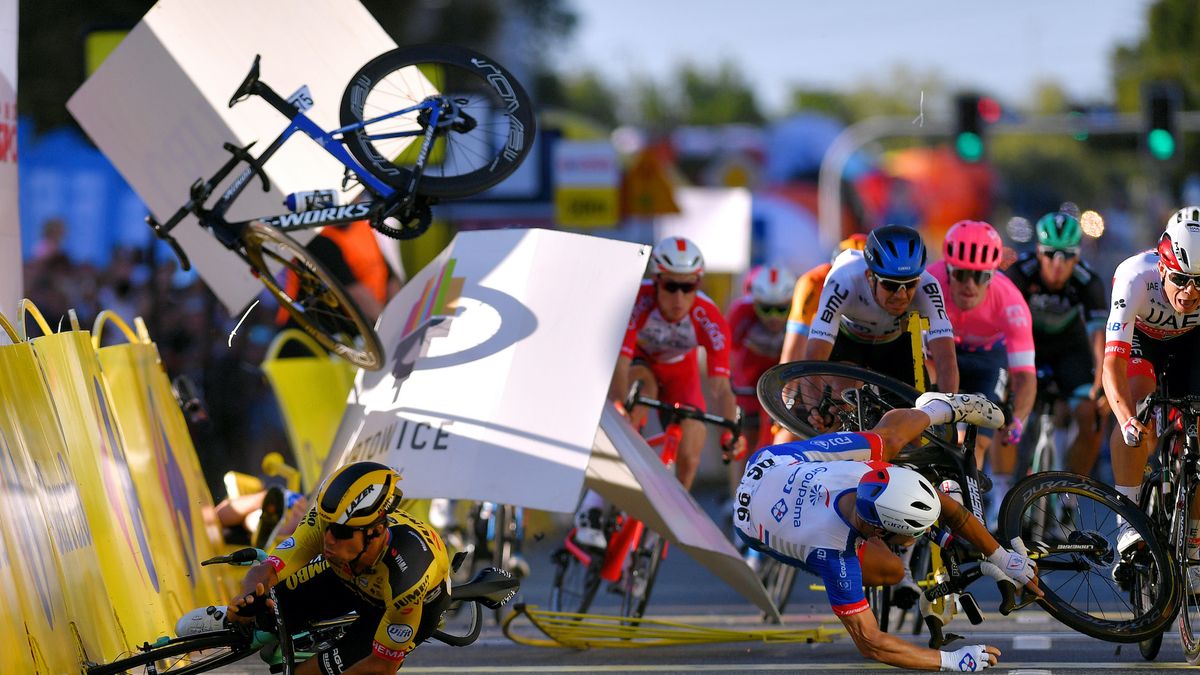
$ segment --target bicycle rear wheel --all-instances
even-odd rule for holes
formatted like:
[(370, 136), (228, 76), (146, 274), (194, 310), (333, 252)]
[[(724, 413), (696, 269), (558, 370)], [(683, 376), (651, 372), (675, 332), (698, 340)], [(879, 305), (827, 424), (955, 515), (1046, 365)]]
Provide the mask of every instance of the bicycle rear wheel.
[[(1143, 604), (1128, 601), (1129, 586), (1122, 588), (1114, 578), (1125, 578), (1127, 565), (1152, 570), (1174, 570), (1171, 557), (1159, 541), (1146, 517), (1135, 505), (1124, 499), (1112, 488), (1090, 478), (1064, 472), (1046, 472), (1024, 478), (1010, 490), (1001, 506), (1000, 525), (1004, 542), (1023, 534), (1023, 527), (1036, 515), (1029, 512), (1068, 502), (1064, 497), (1073, 496), (1075, 508), (1047, 514), (1053, 536), (1044, 541), (1032, 540), (1024, 542), (1038, 566), (1040, 587), (1046, 595), (1041, 605), (1053, 616), (1068, 627), (1095, 638), (1122, 643), (1139, 642), (1160, 633), (1172, 621), (1177, 605), (1172, 575), (1159, 575), (1162, 583), (1148, 590), (1148, 596)], [(1124, 562), (1117, 552), (1118, 516), (1123, 518), (1142, 535), (1145, 544), (1134, 559)]]
[[(531, 100), (512, 74), (484, 55), (454, 45), (419, 45), (391, 50), (370, 61), (352, 77), (341, 102), (340, 117), (343, 126), (356, 127), (344, 135), (344, 143), (352, 154), (366, 169), (393, 188), (408, 190), (418, 159), (425, 162), (422, 173), (414, 188), (417, 195), (446, 198), (463, 197), (488, 189), (511, 174), (527, 156), (535, 137), (535, 119)], [(420, 108), (396, 117), (391, 114), (427, 101), (442, 100), (447, 115), (438, 124), (426, 155), (423, 142), (429, 123), (428, 109)]]
[[(759, 401), (771, 417), (783, 427), (802, 438), (839, 430), (860, 431), (873, 427), (887, 410), (912, 406), (919, 394), (916, 389), (894, 379), (851, 364), (822, 361), (800, 361), (770, 367), (759, 379), (757, 387)], [(818, 429), (812, 425), (809, 413), (816, 413), (831, 423), (830, 428)]]
[[(1171, 534), (1176, 559), (1177, 571), (1175, 578), (1180, 599), (1178, 630), (1181, 644), (1186, 659), (1190, 666), (1200, 664), (1200, 594), (1194, 593), (1191, 581), (1193, 568), (1200, 567), (1200, 561), (1189, 560), (1187, 553), (1187, 515), (1185, 506), (1183, 514), (1176, 509)], [(1181, 466), (1182, 460), (1177, 463), (1178, 489), (1183, 491), (1183, 504), (1190, 505), (1197, 489), (1194, 478), (1187, 469)]]
[(86, 675), (117, 675), (127, 673), (149, 673), (181, 675), (205, 672), (237, 661), (257, 651), (251, 648), (249, 639), (238, 631), (224, 630), (172, 639), (160, 645), (150, 647), (141, 653), (109, 663), (87, 666)]
[(262, 283), (303, 329), (315, 338), (322, 346), (341, 357), (366, 370), (379, 370), (384, 365), (384, 352), (374, 329), (344, 289), (323, 266), (302, 246), (288, 235), (269, 226), (252, 221), (242, 235), (246, 258)]
[(763, 584), (770, 598), (775, 605), (780, 615), (783, 614), (790, 598), (791, 592), (794, 585), (797, 573), (797, 568), (779, 561), (772, 557), (764, 555), (762, 569), (760, 576)]
[[(1169, 525), (1162, 497), (1162, 481), (1156, 477), (1145, 480), (1139, 499), (1139, 506), (1146, 515), (1156, 533), (1164, 534), (1168, 532)], [(1163, 575), (1172, 574), (1171, 570), (1159, 570), (1151, 566), (1144, 567), (1133, 570), (1130, 597), (1135, 609), (1143, 612), (1150, 604)], [(1163, 638), (1163, 631), (1139, 642), (1139, 650), (1144, 660), (1154, 660), (1161, 649)]]
[(631, 618), (641, 618), (644, 614), (665, 552), (666, 540), (656, 533), (647, 531), (643, 534), (642, 541), (634, 552), (627, 574), (625, 593), (622, 606), (622, 615)]
[(585, 564), (563, 547), (554, 553), (555, 573), (550, 595), (550, 606), (553, 611), (585, 614), (591, 606), (601, 582), (599, 568), (600, 560), (593, 560), (591, 564)]

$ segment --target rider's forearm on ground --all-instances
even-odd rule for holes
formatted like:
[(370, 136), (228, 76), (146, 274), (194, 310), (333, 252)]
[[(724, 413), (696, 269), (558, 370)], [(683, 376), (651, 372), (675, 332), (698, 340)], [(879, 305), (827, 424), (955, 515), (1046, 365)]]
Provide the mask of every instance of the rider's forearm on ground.
[(807, 341), (807, 336), (796, 333), (787, 332), (785, 335), (780, 359), (780, 363), (789, 363), (794, 361), (803, 360)]
[(1105, 395), (1110, 406), (1119, 424), (1123, 424), (1134, 414), (1135, 409), (1129, 384), (1127, 370), (1128, 361), (1116, 356), (1106, 355), (1103, 361), (1103, 380)]
[(928, 348), (937, 373), (938, 380), (938, 390), (945, 393), (957, 393), (959, 386), (959, 376), (953, 338), (939, 338), (929, 341)]
[(609, 400), (616, 402), (622, 402), (629, 393), (630, 381), (630, 369), (632, 361), (629, 357), (622, 355), (618, 359), (610, 385)]
[(986, 555), (991, 555), (1001, 546), (988, 531), (982, 522), (954, 499), (948, 495), (939, 491), (939, 498), (942, 508), (940, 522), (957, 535), (971, 543), (976, 549)]
[(939, 670), (941, 665), (941, 652), (921, 647), (879, 630), (878, 625), (872, 612), (864, 611), (852, 615), (840, 617), (843, 624), (863, 657), (893, 666), (910, 669)]
[(1013, 371), (1013, 417), (1024, 422), (1028, 420), (1035, 402), (1037, 390), (1037, 383), (1036, 372), (1031, 370)]

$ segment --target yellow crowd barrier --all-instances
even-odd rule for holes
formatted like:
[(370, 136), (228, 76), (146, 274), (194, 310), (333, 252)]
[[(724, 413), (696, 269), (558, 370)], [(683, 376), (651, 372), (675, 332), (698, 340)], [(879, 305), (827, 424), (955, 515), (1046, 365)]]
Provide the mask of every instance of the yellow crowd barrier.
[[(95, 543), (95, 531), (84, 513), (82, 491), (70, 470), (68, 458), (77, 453), (70, 452), (58, 423), (51, 390), (29, 342), (23, 341), (4, 320), (4, 327), (14, 343), (0, 347), (0, 477), (3, 481), (0, 497), (5, 516), (0, 519), (0, 535), (8, 551), (8, 572), (19, 590), (0, 606), (6, 628), (0, 632), (0, 663), (26, 656), (32, 661), (19, 668), (0, 667), (3, 673), (77, 673), (84, 654), (95, 660), (121, 652), (127, 641), (107, 594)], [(10, 640), (19, 640), (23, 649), (11, 649)]]
[[(296, 328), (280, 332), (270, 345), (262, 365), (277, 399), (300, 474), (303, 491), (311, 493), (322, 479), (322, 467), (344, 413), (348, 395), (353, 383), (355, 370), (352, 365), (342, 359), (328, 355), (311, 337)], [(306, 348), (312, 355), (292, 358), (280, 358), (279, 353), (287, 343), (296, 343)]]
[[(142, 511), (147, 533), (154, 546), (154, 568), (158, 576), (158, 591), (169, 617), (177, 617), (195, 607), (219, 603), (230, 595), (216, 571), (227, 567), (200, 567), (200, 561), (221, 553), (205, 522), (216, 520), (212, 498), (202, 478), (196, 475), (199, 466), (189, 466), (185, 459), (196, 457), (181, 411), (172, 394), (170, 382), (161, 367), (157, 350), (145, 334), (136, 334), (120, 316), (106, 310), (97, 317), (90, 339), (111, 392), (112, 413), (122, 433), (127, 462), (139, 502), (156, 506)], [(100, 347), (106, 325), (116, 326), (128, 342)]]

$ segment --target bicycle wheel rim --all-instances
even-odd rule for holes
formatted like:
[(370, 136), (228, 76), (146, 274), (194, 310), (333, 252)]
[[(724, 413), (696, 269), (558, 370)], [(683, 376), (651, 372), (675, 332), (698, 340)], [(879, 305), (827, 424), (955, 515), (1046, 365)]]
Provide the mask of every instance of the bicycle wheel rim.
[[(331, 274), (305, 249), (289, 236), (268, 226), (256, 222), (248, 225), (242, 237), (246, 256), (261, 282), (302, 328), (327, 349), (357, 366), (367, 370), (379, 370), (384, 365), (384, 354), (377, 334), (357, 306)], [(285, 277), (288, 272), (295, 273), (299, 280), (299, 291), (290, 294)]]
[(595, 565), (586, 565), (564, 548), (556, 552), (556, 564), (555, 575), (550, 594), (550, 606), (553, 611), (577, 613), (586, 613), (590, 607), (600, 584), (599, 572)]
[(788, 603), (796, 576), (796, 568), (781, 562), (769, 556), (764, 556), (763, 573), (764, 584), (769, 596), (780, 614), (782, 615)]
[[(1170, 623), (1177, 605), (1170, 574), (1165, 576), (1148, 607), (1136, 608), (1128, 597), (1128, 589), (1122, 590), (1112, 576), (1121, 561), (1116, 549), (1116, 538), (1120, 528), (1116, 516), (1121, 516), (1142, 535), (1144, 543), (1137, 564), (1159, 569), (1174, 569), (1170, 556), (1158, 540), (1145, 516), (1133, 505), (1121, 499), (1114, 489), (1089, 478), (1064, 472), (1045, 472), (1022, 480), (1010, 490), (1001, 507), (1001, 529), (1005, 540), (1021, 535), (1024, 522), (1028, 520), (1027, 510), (1048, 503), (1062, 503), (1063, 495), (1073, 495), (1076, 506), (1071, 513), (1049, 514), (1053, 528), (1064, 535), (1051, 541), (1025, 541), (1026, 545), (1038, 563), (1040, 587), (1046, 595), (1041, 605), (1059, 621), (1078, 631), (1096, 638), (1117, 642), (1138, 642), (1160, 632)], [(1072, 547), (1086, 546), (1096, 552), (1080, 553)]]
[[(770, 416), (784, 428), (802, 438), (809, 438), (818, 434), (841, 430), (861, 431), (872, 427), (887, 410), (899, 407), (910, 407), (919, 395), (916, 389), (894, 379), (853, 365), (826, 361), (800, 361), (770, 367), (760, 378), (757, 387), (758, 399)], [(814, 427), (808, 416), (809, 410), (819, 410), (833, 419), (834, 426), (822, 430)], [(876, 395), (859, 397), (864, 402), (861, 408), (846, 402), (843, 393), (850, 390), (866, 390)]]
[[(1192, 568), (1200, 568), (1200, 560), (1189, 560), (1187, 553), (1187, 522), (1176, 522), (1172, 532), (1178, 569), (1178, 576), (1180, 603), (1178, 629), (1181, 645), (1186, 659), (1190, 666), (1200, 664), (1200, 594), (1192, 592), (1191, 573)], [(1197, 486), (1192, 484), (1185, 472), (1181, 472), (1179, 485), (1180, 489), (1186, 490), (1185, 505), (1191, 505)], [(1187, 516), (1181, 516), (1176, 510), (1176, 517), (1186, 521)]]
[(232, 631), (220, 631), (211, 633), (175, 638), (162, 645), (154, 647), (146, 651), (110, 663), (91, 666), (87, 669), (87, 675), (116, 675), (125, 673), (154, 672), (161, 674), (185, 675), (207, 671), (239, 660), (253, 653), (246, 638), (239, 633)]
[(439, 94), (453, 101), (455, 107), (476, 123), (471, 128), (442, 129), (433, 137), (415, 193), (432, 197), (462, 197), (487, 189), (507, 177), (522, 162), (532, 146), (536, 127), (531, 100), (513, 75), (486, 56), (461, 47), (446, 45), (421, 45), (397, 49), (381, 55), (362, 67), (351, 80), (342, 99), (341, 116), (342, 126), (365, 125), (346, 134), (345, 141), (349, 150), (369, 171), (394, 188), (408, 189), (425, 139), (421, 136), (393, 136), (397, 134), (425, 133), (427, 126), (419, 110), (388, 118), (391, 113), (417, 105)]
[(633, 618), (639, 618), (643, 617), (654, 587), (658, 571), (662, 561), (665, 549), (665, 540), (656, 535), (656, 540), (652, 545), (639, 552), (644, 559), (640, 569), (640, 573), (644, 579), (641, 592), (633, 596), (632, 611), (629, 615)]
[[(1131, 601), (1137, 610), (1144, 611), (1150, 606), (1163, 573), (1150, 566), (1134, 574), (1131, 592)], [(1144, 483), (1138, 504), (1157, 533), (1166, 531), (1161, 499), (1161, 480), (1149, 479)], [(1160, 632), (1139, 642), (1139, 652), (1145, 660), (1154, 660), (1161, 649), (1164, 634)]]

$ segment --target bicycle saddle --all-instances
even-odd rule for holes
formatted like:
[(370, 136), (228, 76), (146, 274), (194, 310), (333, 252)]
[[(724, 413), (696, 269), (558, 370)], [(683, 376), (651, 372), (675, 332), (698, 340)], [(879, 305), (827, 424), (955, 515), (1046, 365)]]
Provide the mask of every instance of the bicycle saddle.
[(454, 600), (469, 601), (476, 601), (490, 609), (498, 609), (515, 595), (520, 586), (520, 582), (510, 573), (501, 569), (489, 567), (481, 570), (469, 581), (461, 585), (453, 587), (451, 594)]

